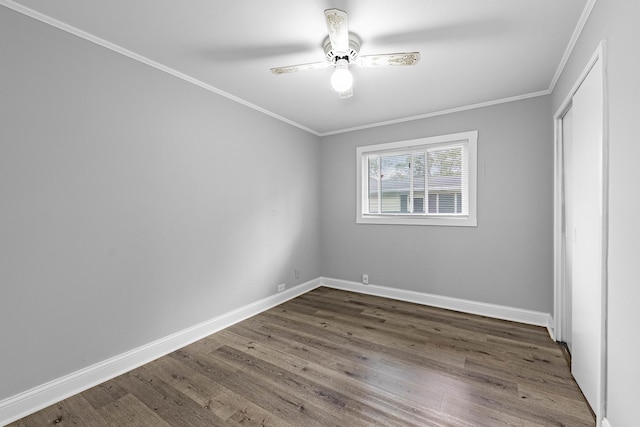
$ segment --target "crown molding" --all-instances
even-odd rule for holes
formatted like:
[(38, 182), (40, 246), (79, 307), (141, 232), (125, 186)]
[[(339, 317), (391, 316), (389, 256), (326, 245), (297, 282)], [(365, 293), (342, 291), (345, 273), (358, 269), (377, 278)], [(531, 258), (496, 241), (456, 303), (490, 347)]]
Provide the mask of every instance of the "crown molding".
[(549, 93), (553, 92), (558, 81), (573, 51), (591, 13), (597, 0), (588, 0), (585, 6), (576, 26), (558, 66), (550, 84), (548, 89)]
[(65, 23), (40, 12), (17, 3), (12, 0), (0, 0), (0, 4), (8, 8), (76, 36), (123, 55), (129, 58), (171, 75), (240, 104), (310, 133), (314, 135), (319, 136), (318, 132), (301, 124), (256, 105), (186, 74), (151, 59), (94, 35), (71, 25)]
[(470, 110), (480, 108), (527, 99), (542, 96), (548, 95), (552, 92), (548, 90), (544, 90), (506, 98), (505, 98), (464, 106), (412, 116), (387, 121), (377, 122), (360, 126), (321, 133), (318, 135), (321, 137), (329, 136), (342, 133), (346, 133), (361, 130), (390, 125), (417, 120)]
[(571, 54), (597, 0), (588, 0), (548, 89), (536, 92), (443, 110), (391, 120), (378, 122), (326, 132), (320, 132), (259, 106), (202, 81), (158, 62), (61, 21), (11, 0), (0, 0), (0, 5), (74, 35), (159, 70), (233, 101), (314, 135), (320, 137), (328, 136), (429, 118), (459, 112), (537, 97), (551, 94)]

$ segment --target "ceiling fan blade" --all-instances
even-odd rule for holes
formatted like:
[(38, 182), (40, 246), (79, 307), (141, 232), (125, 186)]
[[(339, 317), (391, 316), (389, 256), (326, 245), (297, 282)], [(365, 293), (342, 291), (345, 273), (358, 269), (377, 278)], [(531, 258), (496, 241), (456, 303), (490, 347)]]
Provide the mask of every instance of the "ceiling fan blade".
[(303, 64), (294, 65), (281, 67), (271, 68), (271, 72), (277, 75), (291, 73), (295, 72), (300, 71), (312, 70), (326, 68), (332, 65), (327, 61), (318, 62)]
[(420, 58), (419, 52), (407, 52), (403, 53), (399, 53), (359, 56), (354, 62), (357, 65), (361, 67), (373, 67), (396, 66), (407, 66), (416, 64)]
[(332, 50), (336, 52), (343, 53), (349, 51), (349, 34), (347, 22), (347, 13), (338, 9), (329, 9), (324, 11), (329, 36)]

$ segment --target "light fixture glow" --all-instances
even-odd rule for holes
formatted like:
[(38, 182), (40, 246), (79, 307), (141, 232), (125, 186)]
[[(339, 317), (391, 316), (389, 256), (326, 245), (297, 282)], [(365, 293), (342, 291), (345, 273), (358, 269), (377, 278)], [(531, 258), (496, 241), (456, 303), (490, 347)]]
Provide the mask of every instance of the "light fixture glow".
[(348, 69), (348, 61), (344, 59), (339, 59), (336, 63), (336, 68), (331, 77), (331, 83), (332, 87), (336, 92), (340, 93), (349, 91), (351, 89), (353, 82), (353, 77), (351, 73)]

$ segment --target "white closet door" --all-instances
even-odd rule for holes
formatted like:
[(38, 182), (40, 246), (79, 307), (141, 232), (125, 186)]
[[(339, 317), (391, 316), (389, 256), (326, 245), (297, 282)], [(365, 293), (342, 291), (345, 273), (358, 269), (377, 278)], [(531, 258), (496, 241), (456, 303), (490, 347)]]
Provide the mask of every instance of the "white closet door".
[[(603, 94), (602, 63), (598, 60), (576, 93), (573, 98), (573, 163), (572, 208), (573, 216), (572, 305), (572, 373), (594, 411), (598, 414), (600, 402), (602, 360), (603, 308), (603, 143)], [(567, 236), (572, 236), (567, 229)]]

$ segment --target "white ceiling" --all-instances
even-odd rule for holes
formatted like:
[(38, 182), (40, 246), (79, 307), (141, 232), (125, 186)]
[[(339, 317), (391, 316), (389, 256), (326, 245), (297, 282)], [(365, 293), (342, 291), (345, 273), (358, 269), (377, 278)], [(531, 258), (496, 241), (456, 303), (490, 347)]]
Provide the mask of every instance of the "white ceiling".
[[(2, 4), (117, 50), (315, 133), (323, 135), (343, 130), (409, 119), (501, 100), (541, 95), (552, 89), (565, 54), (572, 45), (572, 35), (581, 28), (581, 17), (589, 7), (589, 0), (368, 0), (57, 0), (0, 0)], [(349, 13), (349, 29), (362, 39), (361, 55), (419, 50), (422, 59), (416, 66), (367, 69), (352, 67), (355, 81), (353, 98), (339, 99), (330, 89), (331, 68), (281, 75), (269, 73), (272, 67), (320, 61), (324, 58), (322, 43), (327, 34), (323, 10), (336, 7)]]

